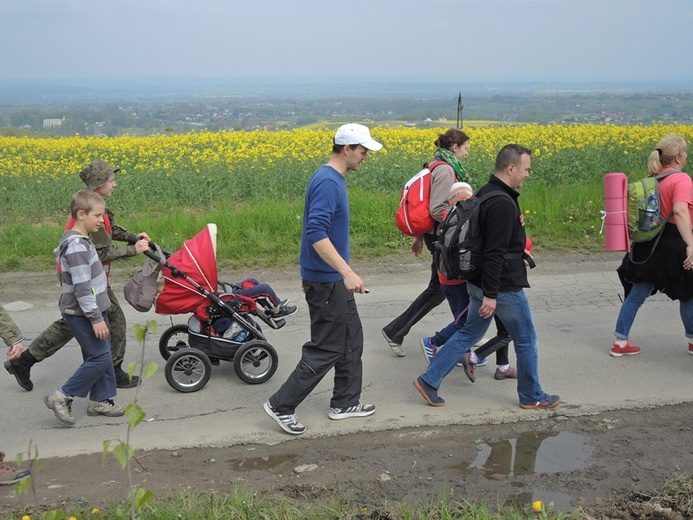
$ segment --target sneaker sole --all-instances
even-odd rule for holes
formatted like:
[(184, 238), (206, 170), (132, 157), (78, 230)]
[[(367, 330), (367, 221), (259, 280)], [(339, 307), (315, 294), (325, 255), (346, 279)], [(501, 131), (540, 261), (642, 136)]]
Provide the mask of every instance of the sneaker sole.
[(345, 414), (333, 414), (330, 412), (328, 413), (328, 417), (333, 420), (340, 420), (349, 418), (366, 417), (374, 414), (376, 410), (365, 412), (360, 412)]
[(413, 384), (415, 387), (428, 403), (430, 405), (436, 407), (441, 407), (445, 405), (444, 401), (439, 403), (433, 402), (429, 397), (425, 390), (421, 387), (417, 380), (414, 380)]
[(266, 414), (272, 418), (280, 427), (283, 431), (289, 434), (294, 435), (299, 435), (303, 434), (305, 430), (300, 432), (294, 431), (288, 428), (275, 414), (269, 407), (267, 402), (263, 404), (263, 408)]
[(610, 356), (615, 357), (620, 357), (630, 355), (635, 355), (640, 354), (640, 351), (635, 352), (621, 353), (616, 353), (612, 351), (610, 351)]
[(120, 413), (111, 413), (95, 412), (87, 410), (87, 415), (93, 417), (99, 416), (110, 417), (119, 417), (124, 416), (125, 412), (124, 410)]
[(74, 424), (74, 419), (71, 421), (68, 419), (63, 418), (55, 409), (50, 402), (48, 398), (50, 396), (46, 395), (44, 398), (44, 402), (47, 407), (54, 412), (55, 417), (62, 423), (71, 426), (75, 425)]
[(538, 405), (540, 404), (539, 403), (533, 404), (526, 404), (520, 403), (520, 408), (529, 410), (536, 409), (549, 409), (554, 408), (560, 404), (561, 402), (560, 397), (556, 402), (551, 404), (551, 405), (543, 407)]
[(402, 345), (397, 344), (391, 341), (386, 334), (384, 330), (381, 330), (381, 332), (386, 341), (387, 341), (388, 345), (392, 350), (398, 357), (405, 357), (406, 355), (405, 351), (403, 350)]

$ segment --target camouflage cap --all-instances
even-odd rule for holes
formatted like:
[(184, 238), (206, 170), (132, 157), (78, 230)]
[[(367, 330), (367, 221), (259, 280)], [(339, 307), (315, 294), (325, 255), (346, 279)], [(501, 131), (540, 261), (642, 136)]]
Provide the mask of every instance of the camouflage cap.
[(104, 185), (108, 180), (111, 174), (118, 172), (121, 169), (113, 167), (104, 161), (99, 159), (96, 159), (83, 168), (79, 176), (89, 189), (94, 190)]

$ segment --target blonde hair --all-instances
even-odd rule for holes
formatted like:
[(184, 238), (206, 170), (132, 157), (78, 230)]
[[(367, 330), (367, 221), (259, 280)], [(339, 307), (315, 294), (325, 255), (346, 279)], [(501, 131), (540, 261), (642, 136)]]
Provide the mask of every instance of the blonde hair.
[(70, 211), (72, 218), (76, 220), (78, 211), (83, 211), (88, 214), (93, 210), (95, 206), (100, 205), (105, 206), (105, 202), (102, 196), (91, 190), (80, 190), (73, 195), (70, 205)]
[(683, 155), (687, 150), (687, 145), (685, 140), (680, 136), (673, 134), (668, 134), (660, 140), (655, 150), (649, 155), (648, 162), (648, 167), (649, 175), (652, 176), (659, 174), (662, 168), (671, 165), (677, 156)]

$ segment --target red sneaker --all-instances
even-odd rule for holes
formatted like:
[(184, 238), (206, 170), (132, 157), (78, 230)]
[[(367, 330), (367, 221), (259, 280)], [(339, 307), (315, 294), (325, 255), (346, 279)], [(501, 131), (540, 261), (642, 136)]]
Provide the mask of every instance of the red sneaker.
[(692, 355), (693, 355), (693, 345), (692, 343), (688, 343), (688, 353)]
[[(610, 355), (614, 357), (620, 357), (626, 355), (635, 355), (641, 353), (641, 348), (632, 344), (628, 339), (626, 345), (622, 347), (614, 343), (611, 348)], [(689, 346), (690, 349), (690, 343)]]

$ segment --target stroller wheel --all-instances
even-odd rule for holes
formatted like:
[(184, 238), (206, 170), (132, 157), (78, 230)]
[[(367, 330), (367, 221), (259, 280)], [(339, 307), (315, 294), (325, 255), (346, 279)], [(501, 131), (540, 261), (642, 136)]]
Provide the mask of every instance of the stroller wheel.
[(203, 352), (194, 348), (188, 348), (172, 353), (165, 366), (165, 377), (170, 386), (176, 390), (186, 393), (194, 392), (204, 387), (208, 381), (211, 375), (211, 363), (207, 355)]
[(190, 347), (188, 340), (188, 324), (177, 324), (165, 330), (160, 338), (159, 345), (159, 351), (164, 360), (168, 360), (173, 353), (182, 349), (186, 349)]
[(240, 346), (235, 353), (233, 358), (234, 368), (238, 377), (245, 382), (251, 384), (260, 384), (270, 379), (274, 374), (278, 365), (278, 356), (276, 350), (268, 342), (260, 340), (255, 340), (244, 343)]

